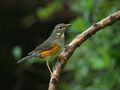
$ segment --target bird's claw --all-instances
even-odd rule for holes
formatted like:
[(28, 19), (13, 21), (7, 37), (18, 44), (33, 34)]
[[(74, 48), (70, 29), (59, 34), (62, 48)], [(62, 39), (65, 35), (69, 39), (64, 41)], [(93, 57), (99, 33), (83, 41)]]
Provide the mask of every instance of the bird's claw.
[(57, 59), (59, 62), (63, 62), (66, 63), (67, 62), (67, 58), (63, 56), (58, 56)]

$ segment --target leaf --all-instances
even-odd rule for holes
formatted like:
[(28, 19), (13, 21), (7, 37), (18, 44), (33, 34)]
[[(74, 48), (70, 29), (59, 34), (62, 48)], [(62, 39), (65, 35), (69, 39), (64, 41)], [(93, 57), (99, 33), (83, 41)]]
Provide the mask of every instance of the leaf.
[(45, 19), (50, 17), (52, 14), (53, 16), (53, 12), (54, 13), (61, 8), (61, 3), (57, 1), (55, 1), (51, 3), (46, 6), (47, 7), (41, 8), (41, 7), (36, 10), (36, 12), (37, 16), (41, 19)]

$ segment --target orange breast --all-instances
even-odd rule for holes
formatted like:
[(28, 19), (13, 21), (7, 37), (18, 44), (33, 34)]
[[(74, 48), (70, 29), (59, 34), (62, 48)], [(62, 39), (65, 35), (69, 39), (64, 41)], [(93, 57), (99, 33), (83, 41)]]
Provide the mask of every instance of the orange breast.
[(60, 48), (57, 44), (54, 44), (51, 46), (52, 47), (44, 51), (40, 52), (40, 56), (41, 58), (45, 58), (54, 54), (58, 52)]

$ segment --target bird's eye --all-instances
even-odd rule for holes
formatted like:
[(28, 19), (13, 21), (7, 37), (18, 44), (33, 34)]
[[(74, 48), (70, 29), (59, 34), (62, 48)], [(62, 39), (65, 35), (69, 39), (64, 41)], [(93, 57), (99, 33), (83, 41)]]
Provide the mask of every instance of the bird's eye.
[(62, 29), (64, 27), (59, 27), (59, 29)]

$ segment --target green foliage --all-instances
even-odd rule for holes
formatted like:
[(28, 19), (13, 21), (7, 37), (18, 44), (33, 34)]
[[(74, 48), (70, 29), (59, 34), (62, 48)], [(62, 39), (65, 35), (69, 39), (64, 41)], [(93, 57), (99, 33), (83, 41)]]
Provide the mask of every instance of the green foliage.
[(22, 50), (21, 47), (17, 46), (15, 46), (12, 51), (12, 54), (16, 60), (20, 59), (22, 55), (20, 54), (22, 54)]
[(26, 16), (26, 17), (22, 19), (21, 24), (21, 26), (26, 27), (28, 27), (35, 23), (35, 17), (33, 15), (30, 15)]
[(72, 30), (82, 32), (84, 29), (85, 31), (85, 29), (87, 26), (87, 21), (83, 18), (79, 17), (77, 18), (72, 21), (72, 25), (71, 28)]
[(76, 11), (77, 12), (83, 12), (91, 10), (94, 4), (94, 1), (96, 0), (75, 0), (73, 4), (71, 5), (71, 9)]
[[(53, 16), (53, 12), (54, 13), (61, 8), (61, 4), (60, 6), (61, 2), (57, 1), (55, 1), (51, 3), (46, 6), (47, 7), (41, 8), (41, 7), (36, 10), (36, 12), (37, 16), (41, 19), (45, 19), (50, 17), (52, 14)], [(57, 8), (56, 9), (56, 7), (57, 7)]]

